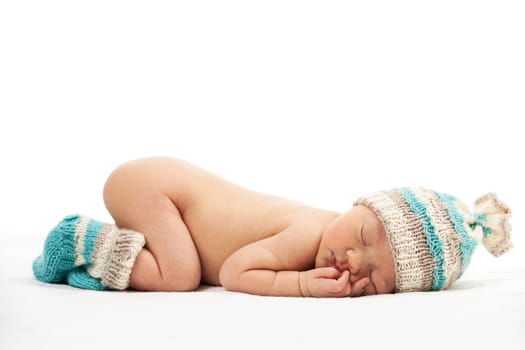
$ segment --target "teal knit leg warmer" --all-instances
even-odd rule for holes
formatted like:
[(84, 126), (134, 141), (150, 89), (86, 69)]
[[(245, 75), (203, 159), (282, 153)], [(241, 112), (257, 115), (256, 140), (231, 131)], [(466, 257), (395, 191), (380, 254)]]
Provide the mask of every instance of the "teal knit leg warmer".
[(99, 278), (95, 278), (89, 275), (89, 274), (84, 267), (77, 267), (77, 268), (69, 272), (67, 276), (67, 284), (71, 285), (71, 286), (84, 289), (97, 290), (110, 290), (111, 288), (104, 286)]
[(106, 289), (126, 289), (129, 284), (129, 277), (136, 258), (145, 243), (144, 236), (140, 233), (97, 221), (84, 216), (72, 215), (64, 218), (49, 234), (45, 242), (43, 252), (33, 263), (33, 273), (38, 280), (49, 283), (66, 283), (79, 288), (99, 290)]

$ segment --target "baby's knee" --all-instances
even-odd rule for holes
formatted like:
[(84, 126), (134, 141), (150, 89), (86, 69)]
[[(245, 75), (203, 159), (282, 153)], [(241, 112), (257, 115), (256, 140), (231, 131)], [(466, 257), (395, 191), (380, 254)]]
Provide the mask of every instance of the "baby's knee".
[(196, 290), (200, 286), (201, 276), (200, 267), (191, 265), (175, 267), (171, 265), (169, 269), (162, 270), (151, 251), (147, 248), (143, 248), (136, 260), (130, 278), (130, 284), (131, 288), (136, 290), (151, 291), (180, 292), (184, 292)]
[(183, 292), (194, 291), (200, 286), (201, 280), (201, 271), (195, 266), (178, 266), (168, 270), (160, 271), (160, 278), (153, 282), (150, 290), (172, 292)]
[(193, 291), (197, 289), (200, 285), (201, 281), (201, 276), (200, 271), (198, 272), (194, 271), (186, 274), (182, 277), (179, 277), (171, 279), (164, 280), (164, 286), (167, 291), (173, 291), (182, 292)]

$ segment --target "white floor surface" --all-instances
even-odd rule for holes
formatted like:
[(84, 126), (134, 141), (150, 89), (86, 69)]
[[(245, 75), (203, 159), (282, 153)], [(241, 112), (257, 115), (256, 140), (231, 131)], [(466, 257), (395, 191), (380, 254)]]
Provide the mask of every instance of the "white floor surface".
[(375, 296), (362, 298), (318, 299), (264, 297), (228, 292), (218, 287), (202, 287), (199, 291), (188, 293), (98, 292), (77, 289), (64, 285), (41, 284), (32, 277), (31, 262), (39, 253), (43, 242), (41, 237), (0, 235), (0, 349), (132, 349), (137, 348), (158, 349), (226, 348), (269, 349), (341, 349), (366, 348), (449, 349), (470, 348), (525, 349), (525, 267), (508, 264), (495, 264), (489, 268), (472, 268), (449, 291)]

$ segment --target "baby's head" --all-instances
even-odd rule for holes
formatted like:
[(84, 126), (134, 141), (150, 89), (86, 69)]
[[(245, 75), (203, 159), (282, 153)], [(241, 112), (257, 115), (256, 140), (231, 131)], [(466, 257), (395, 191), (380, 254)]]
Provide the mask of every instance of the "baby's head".
[(357, 207), (363, 205), (372, 210), (383, 226), (390, 249), (395, 275), (395, 292), (439, 290), (447, 288), (462, 275), (469, 263), (473, 252), (479, 241), (493, 256), (498, 256), (508, 251), (512, 246), (510, 239), (511, 228), (509, 221), (511, 214), (510, 208), (492, 193), (486, 194), (475, 201), (473, 214), (463, 202), (453, 196), (422, 188), (402, 188), (394, 190), (375, 192), (360, 198), (354, 203)]

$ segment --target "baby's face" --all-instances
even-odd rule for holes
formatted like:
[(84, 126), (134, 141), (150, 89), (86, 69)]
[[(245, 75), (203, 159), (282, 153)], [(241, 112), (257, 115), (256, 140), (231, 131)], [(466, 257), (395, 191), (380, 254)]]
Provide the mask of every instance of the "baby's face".
[(352, 206), (349, 211), (339, 216), (327, 226), (320, 243), (315, 262), (315, 267), (334, 267), (341, 271), (348, 270), (350, 274), (350, 283), (354, 283), (363, 278), (368, 278), (369, 280), (361, 295), (392, 293), (395, 288), (395, 274), (393, 258), (386, 233), (382, 224), (372, 210), (362, 205)]

